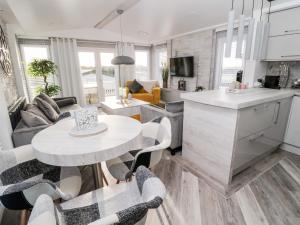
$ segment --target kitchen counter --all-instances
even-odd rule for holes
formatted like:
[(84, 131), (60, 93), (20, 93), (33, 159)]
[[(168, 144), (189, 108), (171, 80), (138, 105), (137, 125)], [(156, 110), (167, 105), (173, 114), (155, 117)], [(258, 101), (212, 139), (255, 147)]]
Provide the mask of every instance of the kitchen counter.
[(216, 90), (181, 94), (181, 98), (185, 100), (184, 111), (182, 156), (189, 161), (203, 176), (216, 181), (221, 186), (220, 191), (226, 193), (236, 175), (256, 162), (277, 149), (283, 142), (285, 132), (290, 111), (293, 95), (300, 94), (300, 90), (288, 89), (276, 90), (272, 89), (256, 88), (242, 90), (238, 93), (228, 93), (224, 90)]
[(200, 103), (214, 106), (235, 109), (239, 109), (261, 104), (272, 101), (276, 101), (276, 100), (290, 97), (296, 95), (300, 95), (300, 91), (292, 89), (283, 89), (279, 90), (262, 88), (252, 88), (248, 89), (242, 90), (238, 93), (227, 93), (225, 89), (216, 90), (212, 90), (200, 92), (195, 92), (185, 93), (181, 94), (181, 99)]

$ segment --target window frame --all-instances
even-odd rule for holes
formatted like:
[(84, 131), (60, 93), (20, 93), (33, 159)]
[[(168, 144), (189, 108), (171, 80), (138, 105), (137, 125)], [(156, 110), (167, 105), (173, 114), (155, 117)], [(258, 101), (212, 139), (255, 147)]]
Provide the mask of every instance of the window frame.
[[(215, 46), (215, 61), (213, 85), (213, 89), (216, 89), (225, 88), (220, 86), (222, 78), (223, 62), (224, 56), (223, 58), (226, 41), (226, 30), (222, 31), (218, 31), (216, 35)], [(241, 70), (242, 68), (243, 72), (245, 71), (245, 67), (246, 61), (245, 57), (242, 56), (241, 61), (242, 59), (242, 65)], [(234, 42), (237, 38), (237, 29), (235, 29), (234, 32), (233, 40)], [(245, 30), (244, 39), (242, 40), (246, 41), (247, 28), (247, 26)], [(231, 54), (235, 54), (233, 51)], [(219, 38), (218, 36), (219, 34)]]
[[(35, 47), (46, 48), (47, 50), (47, 59), (50, 60), (51, 60), (51, 53), (50, 44), (40, 44), (38, 41), (37, 44), (31, 43), (33, 44), (29, 44), (19, 43), (19, 49), (20, 53), (21, 65), (23, 72), (23, 77), (25, 81), (26, 91), (30, 101), (31, 101), (34, 99), (34, 95), (32, 94), (33, 90), (31, 90), (31, 87), (29, 79), (29, 75), (27, 72), (27, 65), (25, 59), (25, 53), (24, 48), (29, 47)], [(58, 83), (56, 78), (54, 74), (53, 76), (53, 82), (54, 84)]]
[[(95, 61), (96, 74), (97, 88), (98, 99), (99, 99), (98, 103), (95, 105), (99, 105), (100, 107), (101, 103), (100, 102), (105, 100), (105, 92), (102, 74), (102, 71), (101, 58), (100, 54), (103, 53), (113, 53), (115, 57), (116, 53), (114, 48), (107, 48), (87, 47), (78, 47), (78, 52), (77, 50), (78, 58), (79, 60), (79, 52), (92, 52), (94, 53)], [(117, 80), (115, 76), (115, 83), (117, 83)], [(116, 76), (116, 72), (115, 70), (115, 74)]]

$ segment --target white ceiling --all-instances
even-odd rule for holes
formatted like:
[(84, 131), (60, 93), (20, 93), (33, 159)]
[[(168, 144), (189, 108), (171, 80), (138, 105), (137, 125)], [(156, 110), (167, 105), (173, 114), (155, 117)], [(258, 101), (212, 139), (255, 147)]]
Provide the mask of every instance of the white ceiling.
[[(4, 10), (2, 17), (9, 23), (18, 23), (26, 34), (38, 34), (74, 36), (78, 38), (108, 40), (117, 41), (119, 37), (119, 19), (115, 19), (102, 30), (98, 30), (92, 27), (126, 0), (0, 0), (0, 7)], [(128, 41), (136, 41), (146, 43), (151, 43), (163, 40), (176, 35), (224, 23), (226, 22), (227, 14), (231, 4), (231, 0), (142, 0), (122, 15), (123, 24), (123, 29)], [(252, 0), (245, 0), (245, 13), (250, 15)], [(241, 11), (242, 0), (236, 0), (236, 7), (237, 11)], [(291, 0), (277, 0), (275, 4), (289, 1)], [(256, 0), (257, 7), (260, 3), (260, 0)], [(265, 0), (265, 7), (268, 3)]]

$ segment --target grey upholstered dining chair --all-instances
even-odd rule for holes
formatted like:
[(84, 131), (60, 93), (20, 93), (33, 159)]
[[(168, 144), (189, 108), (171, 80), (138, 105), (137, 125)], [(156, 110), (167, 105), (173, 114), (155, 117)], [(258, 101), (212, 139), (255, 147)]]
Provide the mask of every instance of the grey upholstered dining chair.
[(158, 208), (161, 204), (165, 196), (166, 192), (164, 184), (151, 172), (146, 168), (141, 166), (137, 169), (135, 178), (130, 182), (110, 186), (90, 192), (58, 205), (54, 205), (52, 199), (46, 195), (42, 195), (37, 201), (31, 214), (28, 225), (107, 225), (111, 224), (118, 225), (129, 225), (138, 224), (140, 225), (145, 223), (148, 209)]
[(10, 209), (15, 210), (31, 209), (35, 203), (36, 199), (42, 194), (48, 194), (53, 200), (58, 199), (68, 200), (75, 197), (79, 194), (81, 187), (81, 177), (79, 169), (76, 167), (72, 167), (64, 168), (48, 165), (38, 161), (34, 156), (32, 146), (30, 145), (27, 145), (9, 150), (4, 150), (0, 151), (0, 206)]
[(127, 153), (121, 156), (111, 160), (108, 160), (106, 163), (108, 170), (113, 177), (117, 180), (117, 183), (130, 179), (132, 175), (135, 171), (138, 166), (143, 165), (149, 168), (151, 168), (157, 164), (158, 164), (162, 157), (163, 150), (169, 147), (171, 143), (171, 125), (170, 120), (166, 117), (158, 117), (151, 121), (146, 123), (142, 124), (143, 134), (145, 145), (146, 147), (143, 149), (130, 151)]

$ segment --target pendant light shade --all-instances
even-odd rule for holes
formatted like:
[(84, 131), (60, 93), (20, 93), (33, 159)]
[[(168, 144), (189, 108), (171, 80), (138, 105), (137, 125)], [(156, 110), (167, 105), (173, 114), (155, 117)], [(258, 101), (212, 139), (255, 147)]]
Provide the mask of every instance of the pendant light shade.
[(121, 56), (117, 56), (111, 60), (111, 64), (116, 65), (131, 65), (135, 64), (135, 60), (132, 58), (128, 56), (123, 56), (123, 55)]
[(255, 20), (253, 16), (254, 6), (254, 0), (252, 2), (252, 11), (251, 15), (252, 15), (250, 20), (249, 21), (248, 28), (248, 32), (246, 41), (245, 58), (247, 60), (249, 60), (251, 56), (252, 45), (253, 41), (254, 30), (255, 24)]
[(238, 32), (237, 44), (236, 51), (236, 58), (241, 58), (242, 56), (242, 51), (244, 36), (245, 17), (243, 14), (241, 15), (240, 16)]
[(226, 40), (225, 57), (231, 57), (231, 52), (233, 36), (234, 28), (234, 20), (235, 12), (233, 8), (233, 6), (229, 13), (228, 20), (227, 31)]
[(128, 56), (124, 56), (123, 53), (123, 47), (124, 49), (123, 42), (123, 35), (122, 26), (122, 22), (121, 15), (125, 12), (122, 10), (117, 10), (117, 12), (120, 16), (120, 25), (121, 41), (121, 55), (115, 57), (111, 60), (111, 64), (114, 65), (131, 65), (135, 64), (135, 60), (132, 58)]

